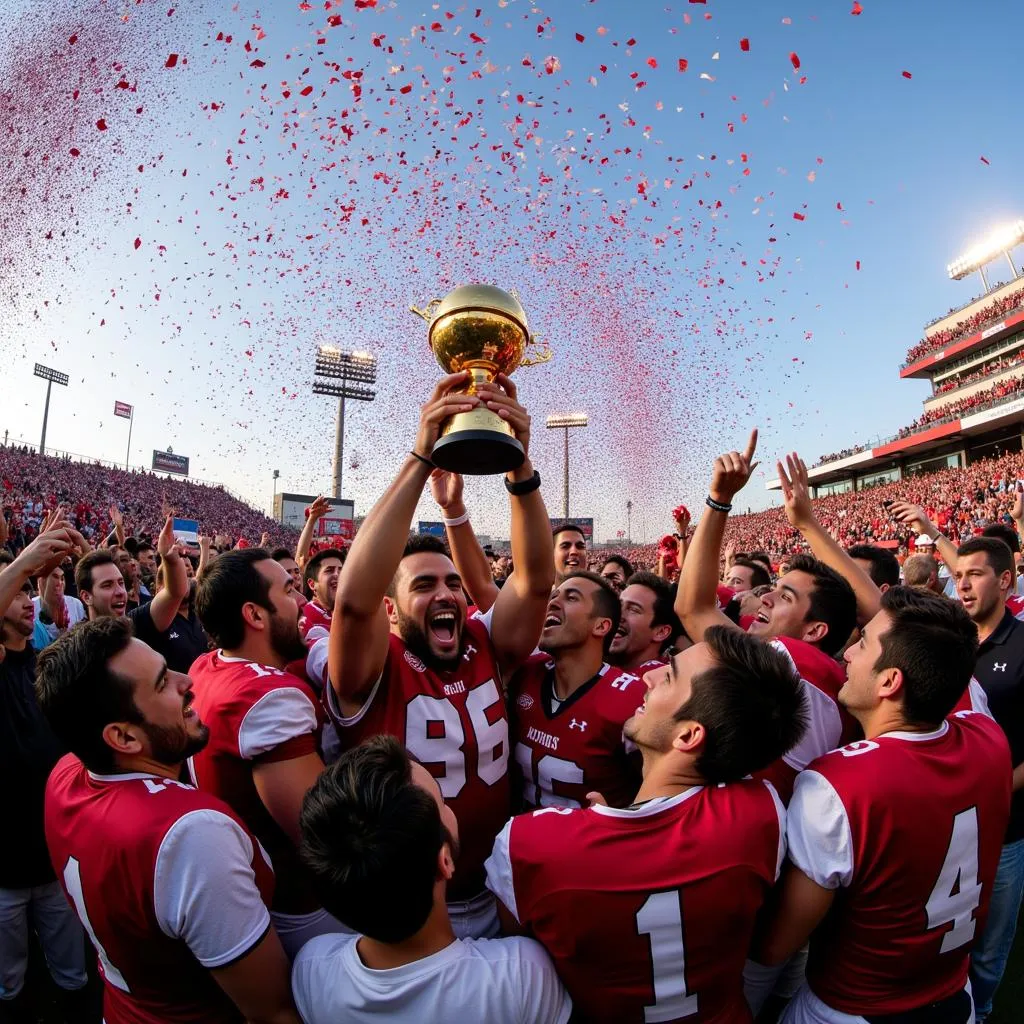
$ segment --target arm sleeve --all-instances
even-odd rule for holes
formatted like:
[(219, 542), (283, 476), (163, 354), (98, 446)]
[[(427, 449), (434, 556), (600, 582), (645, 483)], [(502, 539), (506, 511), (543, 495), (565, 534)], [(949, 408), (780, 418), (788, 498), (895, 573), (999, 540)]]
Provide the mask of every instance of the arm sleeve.
[(514, 819), (510, 819), (496, 838), (492, 852), (485, 864), (486, 885), (516, 920), (521, 924), (517, 907), (513, 882), (510, 854), (510, 845), (511, 831)]
[(560, 979), (548, 954), (540, 944), (532, 939), (520, 937), (504, 941), (515, 942), (519, 947), (522, 969), (522, 982), (520, 989), (522, 1004), (522, 1024), (567, 1024), (572, 1012), (571, 999)]
[(154, 908), (158, 924), (165, 934), (184, 941), (201, 965), (207, 968), (218, 968), (239, 959), (259, 942), (270, 925), (270, 916), (257, 887), (252, 866), (253, 856), (263, 855), (254, 849), (251, 839), (236, 821), (218, 810), (202, 809), (183, 815), (167, 832), (158, 851), (154, 875)]
[(285, 686), (268, 691), (246, 713), (239, 728), (238, 739), (240, 755), (247, 760), (260, 759), (268, 761), (294, 759), (316, 750), (315, 734), (318, 725), (315, 708), (310, 698), (296, 686)]
[(794, 791), (787, 813), (787, 841), (790, 860), (810, 879), (823, 888), (833, 890), (850, 885), (854, 869), (852, 833), (846, 810), (838, 794), (828, 780), (817, 771), (803, 771), (797, 777)]

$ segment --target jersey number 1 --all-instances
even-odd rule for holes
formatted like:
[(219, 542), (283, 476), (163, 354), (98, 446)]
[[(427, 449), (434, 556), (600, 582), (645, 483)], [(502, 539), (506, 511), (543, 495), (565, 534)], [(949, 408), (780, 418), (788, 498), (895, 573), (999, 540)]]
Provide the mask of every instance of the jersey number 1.
[(687, 992), (685, 954), (680, 893), (676, 890), (651, 894), (635, 915), (638, 933), (649, 937), (651, 951), (654, 1003), (644, 1007), (645, 1024), (672, 1021), (698, 1012), (698, 996)]
[(972, 807), (955, 815), (949, 845), (938, 877), (925, 907), (929, 931), (953, 922), (953, 928), (944, 934), (940, 948), (940, 954), (953, 950), (972, 940), (975, 936), (976, 922), (973, 916), (981, 901), (982, 887), (978, 880), (978, 824), (976, 807)]

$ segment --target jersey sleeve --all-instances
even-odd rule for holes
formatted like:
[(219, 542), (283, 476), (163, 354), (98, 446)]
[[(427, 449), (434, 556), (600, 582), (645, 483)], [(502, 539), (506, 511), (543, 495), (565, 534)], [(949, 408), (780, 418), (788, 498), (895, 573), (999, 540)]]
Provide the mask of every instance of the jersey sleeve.
[(846, 810), (840, 797), (829, 781), (817, 771), (803, 771), (797, 777), (793, 794), (786, 817), (787, 844), (790, 860), (809, 878), (823, 888), (832, 890), (850, 885), (854, 869), (852, 832)]
[(486, 885), (514, 918), (521, 923), (518, 912), (513, 881), (510, 849), (511, 831), (514, 819), (510, 819), (496, 838), (491, 855), (485, 863)]
[(502, 940), (517, 945), (522, 971), (522, 982), (520, 989), (522, 1004), (522, 1024), (546, 1022), (553, 1024), (567, 1024), (572, 1012), (572, 1001), (559, 977), (549, 956), (543, 947), (535, 940), (523, 937)]
[(306, 662), (306, 672), (309, 679), (318, 686), (324, 686), (328, 683), (327, 676), (329, 637), (319, 637), (312, 645), (307, 655)]
[(269, 912), (260, 895), (252, 867), (252, 857), (264, 855), (253, 848), (252, 840), (237, 822), (222, 812), (212, 809), (201, 809), (185, 814), (172, 825), (161, 843), (156, 860), (153, 891), (156, 919), (162, 931), (169, 936), (183, 940), (201, 965), (207, 968), (222, 967), (240, 958), (258, 943), (270, 925)]
[(483, 625), (489, 637), (493, 636), (492, 635), (494, 605), (493, 605), (485, 612), (476, 611), (472, 616), (472, 620), (479, 622)]
[(240, 756), (247, 760), (279, 761), (293, 759), (316, 751), (316, 731), (318, 726), (315, 708), (310, 698), (296, 686), (283, 686), (265, 693), (246, 713), (237, 732)]
[(762, 780), (772, 797), (778, 818), (779, 830), (779, 836), (777, 858), (775, 869), (775, 881), (777, 882), (781, 874), (782, 867), (788, 847), (787, 832), (787, 811), (774, 786), (767, 780)]

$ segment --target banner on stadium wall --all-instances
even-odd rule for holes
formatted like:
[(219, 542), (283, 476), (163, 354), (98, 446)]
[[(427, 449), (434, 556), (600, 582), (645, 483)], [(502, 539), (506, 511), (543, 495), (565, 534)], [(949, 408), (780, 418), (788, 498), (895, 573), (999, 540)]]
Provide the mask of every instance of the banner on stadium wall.
[(571, 517), (567, 519), (559, 517), (550, 517), (550, 522), (552, 529), (558, 526), (567, 524), (580, 529), (584, 537), (588, 544), (593, 543), (593, 525), (594, 521), (592, 517)]
[(198, 521), (187, 519), (174, 518), (172, 523), (173, 529), (174, 539), (194, 546), (198, 546), (199, 525)]
[(175, 454), (169, 451), (161, 451), (153, 450), (152, 469), (156, 471), (160, 471), (178, 474), (187, 476), (189, 472), (189, 458)]
[[(278, 492), (274, 500), (274, 519), (286, 526), (302, 529), (305, 523), (307, 510), (316, 500), (317, 496), (285, 492)], [(354, 521), (354, 505), (352, 499), (340, 499), (330, 497), (326, 498), (329, 506), (328, 519)], [(354, 536), (354, 526), (350, 535)], [(349, 536), (342, 531), (342, 536)]]
[(114, 408), (114, 414), (116, 417), (127, 418), (131, 419), (133, 410), (132, 405), (119, 401), (115, 401)]
[(355, 535), (354, 519), (348, 518), (341, 518), (333, 516), (324, 516), (318, 520), (316, 527), (316, 536), (320, 538), (330, 538), (341, 537), (347, 540), (353, 539)]
[(440, 521), (419, 521), (417, 533), (444, 538), (446, 534), (444, 523)]

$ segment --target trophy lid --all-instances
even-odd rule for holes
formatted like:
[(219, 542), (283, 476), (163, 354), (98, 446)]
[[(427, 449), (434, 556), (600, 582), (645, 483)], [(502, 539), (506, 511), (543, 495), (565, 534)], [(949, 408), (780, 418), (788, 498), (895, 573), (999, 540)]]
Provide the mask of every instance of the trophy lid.
[(484, 284), (467, 284), (455, 288), (442, 298), (433, 312), (433, 324), (442, 317), (455, 312), (474, 309), (490, 311), (505, 315), (519, 324), (528, 336), (529, 330), (525, 311), (516, 296), (498, 287)]

